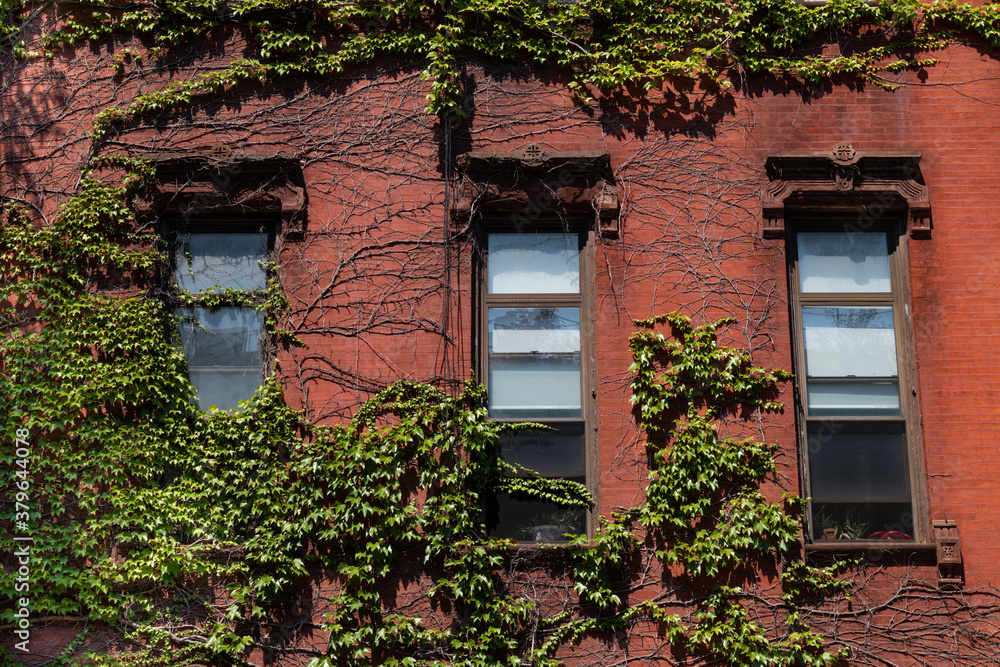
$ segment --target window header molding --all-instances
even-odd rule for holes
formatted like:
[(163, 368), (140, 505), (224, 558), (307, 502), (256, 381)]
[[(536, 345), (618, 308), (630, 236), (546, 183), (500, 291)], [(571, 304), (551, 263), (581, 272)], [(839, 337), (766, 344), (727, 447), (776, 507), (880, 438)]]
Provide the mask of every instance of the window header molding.
[(840, 143), (830, 152), (793, 152), (769, 154), (765, 164), (769, 182), (762, 190), (762, 234), (764, 238), (784, 238), (786, 214), (798, 212), (861, 212), (874, 220), (886, 213), (906, 214), (908, 232), (912, 238), (928, 238), (931, 230), (931, 214), (928, 189), (924, 183), (919, 166), (920, 152), (859, 152), (847, 143)]
[(455, 212), (459, 217), (468, 218), (480, 210), (511, 212), (533, 221), (545, 214), (578, 214), (588, 212), (595, 216), (596, 227), (603, 236), (616, 237), (619, 231), (619, 197), (611, 165), (610, 153), (602, 151), (545, 152), (538, 144), (528, 144), (521, 151), (507, 152), (473, 151), (460, 156), (456, 160), (460, 182), (460, 196)]
[(140, 212), (154, 216), (169, 212), (244, 216), (274, 215), (281, 218), (283, 235), (300, 234), (304, 231), (307, 200), (300, 160), (295, 154), (282, 152), (259, 153), (235, 152), (224, 146), (217, 146), (207, 151), (162, 152), (145, 154), (141, 156), (153, 164), (156, 174), (154, 185), (137, 203)]

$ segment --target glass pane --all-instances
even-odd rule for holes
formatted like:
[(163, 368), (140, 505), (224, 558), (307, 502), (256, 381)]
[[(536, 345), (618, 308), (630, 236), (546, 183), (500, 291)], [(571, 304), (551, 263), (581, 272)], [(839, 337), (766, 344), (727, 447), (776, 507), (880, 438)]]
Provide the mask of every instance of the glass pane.
[(876, 502), (908, 502), (910, 498), (906, 447), (902, 423), (855, 423), (827, 420), (823, 422), (811, 422), (808, 427), (808, 438), (811, 496), (814, 502), (836, 501), (857, 503)]
[(188, 363), (189, 377), (198, 392), (199, 405), (203, 410), (213, 405), (223, 409), (236, 409), (238, 401), (250, 398), (262, 381), (263, 354), (261, 342), (264, 325), (264, 313), (251, 309), (229, 307), (217, 309), (214, 313), (204, 307), (180, 312), (184, 318), (179, 325), (182, 346)]
[(812, 377), (893, 377), (897, 375), (896, 351), (892, 307), (802, 307), (806, 356), (807, 376)]
[(577, 354), (563, 357), (512, 359), (501, 359), (491, 358), (489, 374), (489, 415), (496, 418), (519, 418), (532, 419), (581, 417), (580, 358)]
[(798, 266), (801, 292), (886, 293), (891, 292), (887, 239), (884, 233), (847, 233), (801, 232), (797, 234)]
[(912, 541), (914, 532), (912, 508), (910, 502), (896, 503), (838, 503), (834, 502), (820, 503), (814, 502), (812, 506), (812, 531), (814, 540), (847, 540)]
[(579, 308), (489, 308), (488, 312), (489, 346), (489, 399), (491, 416), (502, 418), (552, 418), (581, 416), (580, 314)]
[(533, 293), (579, 293), (579, 238), (577, 234), (553, 233), (549, 234), (488, 234), (488, 285), (490, 294)]
[(490, 308), (488, 313), (489, 321), (489, 345), (491, 354), (567, 354), (580, 352), (580, 317), (578, 308)]
[(853, 414), (858, 415), (900, 415), (898, 381), (854, 382), (825, 382), (811, 379), (807, 384), (809, 415), (816, 416)]
[[(551, 542), (566, 541), (566, 534), (578, 535), (586, 532), (586, 509), (575, 507), (563, 507), (552, 502), (530, 499), (516, 498), (504, 492), (490, 497), (487, 502), (486, 513), (486, 524), (488, 534), (493, 537), (530, 542)], [(574, 481), (584, 482), (582, 477)]]
[[(585, 475), (585, 466), (583, 428), (582, 424), (558, 425), (558, 430), (507, 435), (500, 438), (501, 458), (508, 463), (522, 466), (545, 477), (581, 477)], [(514, 475), (518, 473), (507, 473)]]
[(189, 367), (188, 373), (190, 382), (196, 389), (199, 408), (207, 411), (213, 406), (223, 410), (234, 410), (238, 408), (238, 402), (250, 399), (262, 382), (262, 373), (260, 367), (240, 369), (219, 369), (201, 370)]
[(183, 290), (195, 293), (217, 288), (243, 290), (261, 290), (266, 286), (266, 273), (260, 263), (267, 258), (267, 233), (193, 233), (179, 236), (174, 257), (176, 284)]

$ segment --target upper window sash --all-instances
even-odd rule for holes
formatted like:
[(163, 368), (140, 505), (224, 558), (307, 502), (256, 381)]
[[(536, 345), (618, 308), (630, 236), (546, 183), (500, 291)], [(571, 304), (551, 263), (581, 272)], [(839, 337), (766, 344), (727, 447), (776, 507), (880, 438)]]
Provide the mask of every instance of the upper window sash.
[(802, 389), (805, 395), (803, 409), (807, 417), (881, 417), (901, 416), (895, 285), (889, 258), (894, 247), (886, 230), (859, 232), (831, 228), (803, 228), (795, 233), (796, 288), (802, 347)]
[(186, 292), (197, 293), (219, 289), (224, 290), (254, 291), (263, 290), (266, 286), (266, 271), (264, 267), (268, 252), (268, 232), (261, 230), (254, 232), (187, 232), (178, 234), (174, 247), (174, 280), (177, 287)]
[(511, 294), (580, 294), (580, 239), (577, 233), (488, 233), (487, 293), (492, 295)]
[(890, 294), (892, 290), (888, 241), (885, 233), (869, 232), (836, 232), (804, 231), (796, 233), (799, 289), (801, 294), (826, 293), (871, 293)]

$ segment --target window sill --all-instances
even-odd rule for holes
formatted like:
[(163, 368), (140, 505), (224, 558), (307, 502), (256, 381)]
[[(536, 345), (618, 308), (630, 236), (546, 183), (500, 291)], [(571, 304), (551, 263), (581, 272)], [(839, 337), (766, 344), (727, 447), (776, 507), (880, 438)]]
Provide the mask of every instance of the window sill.
[(510, 544), (500, 545), (495, 544), (485, 545), (485, 548), (489, 551), (499, 552), (503, 551), (507, 552), (528, 553), (551, 553), (556, 554), (565, 553), (573, 549), (580, 548), (591, 548), (596, 545), (591, 539), (579, 545), (569, 541), (549, 542), (540, 542), (518, 541), (511, 540)]
[[(799, 4), (803, 5), (807, 7), (817, 7), (822, 6), (828, 4), (830, 0), (798, 0)], [(878, 4), (878, 0), (865, 0), (864, 4), (871, 6), (874, 6)]]
[(928, 555), (936, 558), (937, 545), (930, 543), (921, 543), (897, 541), (844, 541), (821, 542), (804, 544), (805, 556), (850, 555), (856, 555), (864, 553), (873, 553), (899, 555)]

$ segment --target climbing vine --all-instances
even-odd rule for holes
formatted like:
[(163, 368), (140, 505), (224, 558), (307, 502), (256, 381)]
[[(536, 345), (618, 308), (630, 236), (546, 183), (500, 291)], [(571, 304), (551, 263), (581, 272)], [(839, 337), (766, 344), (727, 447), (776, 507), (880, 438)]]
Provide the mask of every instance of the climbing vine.
[[(695, 327), (686, 316), (676, 314), (637, 322), (644, 330), (632, 336), (633, 403), (639, 424), (646, 430), (652, 463), (645, 502), (630, 511), (652, 537), (658, 556), (667, 567), (680, 566), (687, 578), (711, 580), (710, 591), (700, 602), (692, 624), (675, 626), (673, 636), (692, 652), (707, 651), (718, 658), (742, 665), (823, 665), (835, 663), (842, 654), (826, 651), (823, 638), (802, 625), (793, 610), (803, 590), (847, 591), (847, 583), (830, 576), (834, 570), (823, 570), (788, 561), (797, 549), (799, 523), (785, 506), (795, 509), (802, 500), (786, 494), (781, 502), (767, 499), (759, 485), (775, 472), (776, 445), (719, 435), (717, 421), (726, 415), (747, 410), (779, 411), (782, 406), (773, 400), (777, 383), (791, 379), (787, 373), (753, 366), (747, 353), (718, 344), (717, 330), (733, 320), (720, 320)], [(757, 563), (772, 557), (781, 563), (788, 636), (777, 640), (752, 621), (742, 603), (740, 582), (748, 563)], [(670, 338), (652, 329), (657, 323), (669, 323), (675, 337)]]
[[(181, 352), (169, 342), (175, 319), (158, 300), (145, 297), (144, 287), (164, 260), (153, 236), (132, 232), (128, 199), (143, 180), (137, 176), (116, 188), (87, 173), (79, 194), (51, 226), (37, 229), (16, 209), (9, 210), (0, 246), (5, 291), (0, 402), (6, 439), (29, 441), (31, 452), (33, 616), (85, 618), (119, 630), (119, 652), (89, 654), (97, 664), (176, 665), (223, 660), (242, 662), (253, 648), (274, 646), (268, 630), (285, 624), (290, 605), (305, 605), (301, 586), (322, 571), (330, 580), (322, 603), (309, 603), (309, 617), (322, 613), (327, 645), (314, 651), (313, 665), (514, 664), (557, 665), (561, 648), (591, 636), (619, 632), (644, 621), (662, 625), (667, 640), (693, 655), (740, 656), (741, 665), (832, 665), (837, 656), (793, 614), (795, 598), (812, 580), (829, 583), (830, 575), (787, 560), (796, 542), (798, 522), (760, 492), (759, 483), (774, 471), (773, 445), (720, 437), (714, 423), (732, 410), (775, 410), (774, 386), (788, 375), (753, 367), (746, 353), (717, 344), (717, 322), (697, 327), (679, 314), (667, 318), (677, 338), (654, 332), (652, 319), (632, 338), (635, 410), (649, 436), (650, 480), (643, 503), (602, 521), (595, 535), (539, 551), (537, 556), (568, 578), (564, 601), (557, 606), (534, 599), (510, 580), (515, 543), (482, 535), (483, 494), (504, 488), (569, 505), (590, 502), (581, 486), (506, 477), (495, 452), (503, 431), (533, 427), (503, 424), (488, 419), (481, 387), (471, 381), (456, 397), (422, 384), (399, 382), (372, 397), (345, 426), (312, 426), (284, 404), (280, 388), (270, 379), (240, 411), (200, 413), (193, 403)], [(784, 569), (786, 631), (775, 637), (751, 619), (741, 601), (740, 570), (761, 558), (779, 562)], [(673, 600), (629, 600), (636, 558), (705, 589), (685, 610)], [(134, 294), (112, 294), (113, 276), (127, 275)], [(14, 591), (17, 571), (0, 574), (0, 589)], [(8, 530), (0, 543), (9, 554), (17, 547)], [(3, 464), (15, 469), (15, 452), (5, 448)], [(407, 578), (425, 582), (414, 592), (403, 585)], [(642, 544), (650, 539), (656, 549), (642, 557)]]
[[(561, 69), (571, 73), (570, 87), (582, 97), (630, 85), (648, 90), (679, 78), (701, 83), (710, 93), (724, 92), (745, 74), (767, 74), (809, 81), (841, 75), (891, 90), (895, 85), (885, 74), (938, 62), (926, 54), (967, 33), (976, 34), (994, 46), (1000, 45), (1000, 16), (994, 4), (977, 7), (952, 0), (936, 0), (928, 5), (916, 0), (833, 0), (811, 8), (795, 0), (703, 0), (667, 4), (619, 0), (579, 0), (572, 2), (538, 2), (531, 0), (392, 1), (332, 2), (268, 0), (185, 0), (124, 6), (106, 0), (68, 7), (58, 21), (46, 23), (39, 38), (25, 35), (40, 18), (34, 4), (7, 0), (3, 31), (12, 51), (23, 58), (50, 57), (63, 48), (86, 43), (114, 43), (114, 37), (138, 35), (151, 41), (143, 52), (126, 45), (117, 50), (112, 65), (117, 73), (159, 62), (182, 44), (227, 24), (245, 28), (250, 54), (233, 60), (225, 67), (136, 96), (123, 106), (108, 107), (93, 119), (93, 136), (99, 140), (117, 127), (180, 110), (198, 100), (217, 96), (237, 86), (291, 77), (335, 74), (388, 57), (423, 62), (423, 74), (429, 81), (428, 112), (464, 116), (459, 55), (473, 54)], [(835, 56), (822, 53), (816, 41), (844, 32), (865, 33), (865, 42)]]
[[(649, 627), (681, 656), (744, 665), (831, 665), (844, 653), (806, 622), (802, 603), (848, 592), (841, 562), (820, 569), (796, 561), (798, 498), (772, 498), (776, 447), (753, 439), (720, 435), (722, 425), (778, 409), (774, 389), (789, 376), (753, 366), (747, 353), (718, 343), (724, 320), (698, 325), (681, 315), (645, 320), (631, 340), (634, 417), (644, 431), (649, 477), (641, 501), (599, 521), (594, 536), (576, 536), (566, 545), (526, 549), (482, 534), (481, 508), (485, 494), (505, 489), (578, 507), (593, 502), (580, 485), (506, 475), (495, 449), (505, 428), (487, 417), (481, 387), (472, 382), (452, 393), (423, 384), (401, 381), (375, 392), (343, 425), (317, 425), (286, 405), (282, 389), (272, 376), (240, 411), (202, 413), (194, 404), (183, 355), (171, 342), (178, 322), (158, 297), (164, 257), (156, 235), (138, 231), (133, 200), (153, 172), (146, 162), (100, 152), (126, 129), (179, 115), (246, 87), (326, 76), (392, 59), (417, 63), (427, 81), (427, 110), (450, 120), (468, 113), (463, 63), (471, 56), (559, 69), (580, 101), (624, 91), (639, 96), (660, 86), (724, 96), (746, 73), (808, 81), (843, 76), (891, 90), (893, 71), (934, 64), (933, 50), (970, 34), (1000, 46), (998, 8), (943, 2), (833, 0), (812, 8), (792, 0), (687, 2), (483, 0), (445, 2), (179, 1), (66, 5), (49, 15), (41, 5), (7, 0), (3, 15), (4, 46), (23, 63), (42, 62), (76, 46), (106, 46), (112, 76), (166, 72), (188, 42), (236, 26), (245, 42), (243, 54), (194, 77), (136, 90), (92, 115), (91, 143), (75, 193), (45, 225), (27, 207), (8, 205), (0, 238), (1, 412), (6, 443), (30, 442), (31, 474), (3, 480), (10, 498), (19, 480), (31, 487), (32, 618), (70, 619), (86, 626), (59, 660), (141, 665), (245, 662), (254, 650), (278, 660), (287, 653), (322, 665), (556, 665), (584, 637), (610, 638)], [(220, 293), (201, 298), (206, 307), (240, 300), (266, 308), (268, 330), (284, 345), (298, 340), (279, 326), (287, 304), (276, 277), (263, 293)], [(819, 45), (846, 32), (866, 39), (837, 55), (824, 54)], [(16, 599), (17, 570), (5, 567), (0, 582), (4, 602)], [(769, 589), (752, 580), (757, 567), (774, 567), (779, 580)], [(16, 470), (16, 448), (4, 447), (3, 469)], [(763, 601), (773, 622), (754, 617), (753, 605)], [(0, 546), (9, 555), (18, 547), (5, 529)], [(537, 568), (549, 579), (524, 577)]]

